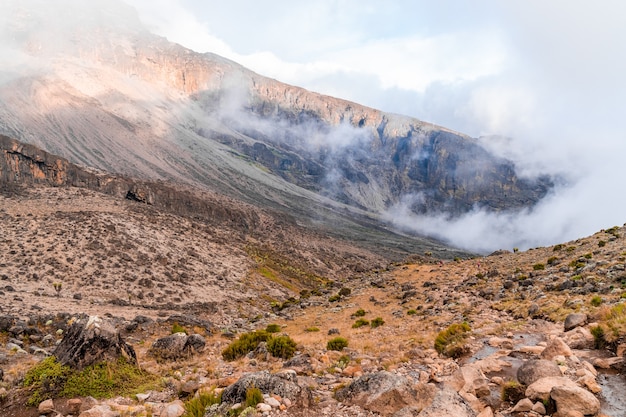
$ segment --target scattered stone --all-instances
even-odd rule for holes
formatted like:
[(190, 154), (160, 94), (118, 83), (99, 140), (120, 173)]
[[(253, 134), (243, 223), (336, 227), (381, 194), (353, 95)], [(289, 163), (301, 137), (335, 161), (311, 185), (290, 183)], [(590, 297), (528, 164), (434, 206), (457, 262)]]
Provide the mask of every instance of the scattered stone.
[(546, 347), (540, 355), (541, 359), (553, 360), (557, 356), (561, 356), (568, 357), (572, 356), (572, 352), (568, 345), (560, 338), (556, 337), (550, 341)]
[(517, 402), (517, 403), (513, 408), (511, 411), (514, 413), (520, 413), (527, 412), (532, 410), (534, 404), (533, 403), (530, 399), (526, 398), (524, 398)]
[(53, 353), (60, 363), (78, 369), (97, 363), (105, 361), (114, 361), (121, 357), (125, 358), (128, 362), (137, 364), (136, 355), (133, 348), (124, 341), (119, 333), (111, 323), (96, 316), (90, 316), (89, 318), (80, 319), (73, 323)]
[(444, 416), (465, 417), (473, 417), (477, 414), (472, 409), (460, 395), (452, 389), (445, 387), (444, 389), (438, 392), (430, 405), (423, 409), (419, 415), (419, 417), (440, 417)]
[(54, 407), (53, 400), (51, 399), (47, 399), (39, 404), (38, 408), (38, 412), (41, 414), (49, 414), (53, 412), (54, 411)]
[(110, 406), (105, 404), (100, 404), (80, 413), (79, 417), (119, 417), (119, 413), (112, 410)]
[(559, 412), (577, 411), (585, 415), (596, 415), (600, 410), (600, 402), (595, 396), (585, 389), (578, 387), (560, 386), (556, 386), (552, 388), (550, 396), (555, 401), (557, 410)]
[(256, 405), (257, 409), (257, 410), (263, 413), (266, 412), (271, 412), (272, 408), (269, 404), (264, 403), (260, 403)]
[(533, 405), (532, 410), (532, 411), (536, 413), (541, 415), (545, 415), (547, 412), (547, 411), (544, 404), (541, 402), (537, 402)]
[(576, 327), (576, 328), (565, 333), (564, 333), (562, 338), (565, 343), (572, 349), (592, 349), (594, 346), (594, 337), (588, 329), (584, 327)]
[(197, 334), (193, 334), (189, 336), (186, 333), (178, 332), (156, 340), (149, 349), (148, 353), (158, 359), (171, 360), (175, 360), (183, 358), (202, 351), (206, 344), (204, 337)]
[(528, 386), (525, 392), (526, 397), (535, 400), (546, 401), (550, 398), (550, 394), (553, 387), (558, 386), (564, 386), (577, 387), (576, 383), (566, 377), (543, 377)]
[(73, 415), (78, 415), (83, 402), (80, 398), (75, 398), (68, 400), (67, 405), (69, 413)]
[(178, 417), (182, 416), (185, 412), (184, 403), (180, 400), (175, 400), (164, 407), (160, 414), (160, 417)]
[(585, 325), (588, 319), (587, 315), (584, 313), (573, 313), (568, 315), (565, 319), (564, 324), (564, 331), (567, 332), (577, 327)]
[(546, 377), (559, 377), (563, 375), (560, 369), (554, 362), (542, 359), (538, 360), (528, 360), (521, 365), (517, 372), (517, 378), (519, 382), (527, 386), (530, 385), (540, 379)]

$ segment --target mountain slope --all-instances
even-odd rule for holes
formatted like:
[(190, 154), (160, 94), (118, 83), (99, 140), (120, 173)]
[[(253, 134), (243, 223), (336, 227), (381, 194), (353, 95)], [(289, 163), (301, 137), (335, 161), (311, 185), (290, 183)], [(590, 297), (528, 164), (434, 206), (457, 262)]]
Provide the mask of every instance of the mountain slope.
[(65, 22), (50, 21), (46, 5), (31, 11), (29, 2), (9, 2), (4, 7), (14, 16), (7, 28), (10, 40), (6, 46), (17, 56), (0, 87), (0, 131), (81, 164), (140, 178), (173, 180), (230, 195), (252, 203), (297, 211), (321, 204), (342, 208), (345, 204), (375, 215), (402, 201), (409, 201), (416, 212), (444, 212), (455, 215), (471, 210), (476, 205), (495, 210), (517, 209), (534, 205), (552, 187), (549, 178), (518, 179), (512, 162), (491, 155), (472, 138), (411, 118), (386, 113), (338, 99), (320, 95), (261, 76), (214, 54), (198, 54), (143, 30), (132, 10), (120, 3), (100, 1), (88, 4), (67, 0)]

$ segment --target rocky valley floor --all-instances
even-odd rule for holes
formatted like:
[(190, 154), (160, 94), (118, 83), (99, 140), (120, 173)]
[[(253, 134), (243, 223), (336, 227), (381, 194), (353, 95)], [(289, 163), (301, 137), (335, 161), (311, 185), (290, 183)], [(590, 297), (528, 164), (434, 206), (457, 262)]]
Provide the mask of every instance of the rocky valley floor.
[[(2, 371), (0, 416), (23, 417), (44, 414), (95, 416), (180, 416), (189, 400), (205, 392), (222, 392), (223, 405), (210, 407), (206, 415), (261, 414), (275, 416), (539, 416), (626, 415), (623, 399), (626, 320), (622, 302), (626, 296), (626, 228), (615, 227), (570, 243), (520, 252), (501, 251), (486, 257), (440, 261), (425, 253), (401, 263), (386, 264), (382, 258), (341, 246), (337, 241), (283, 232), (291, 244), (280, 246), (281, 239), (271, 234), (270, 249), (257, 236), (235, 235), (232, 231), (85, 190), (58, 188), (37, 188), (21, 194), (0, 197), (1, 234), (0, 239), (0, 367)], [(157, 383), (141, 392), (105, 399), (56, 395), (42, 408), (25, 406), (34, 390), (23, 385), (29, 370), (52, 352), (82, 315), (97, 315), (113, 325), (136, 353), (138, 364)], [(274, 357), (267, 341), (231, 361), (222, 355), (225, 349), (244, 335), (269, 327), (279, 335), (287, 335), (296, 343), (291, 358)], [(181, 329), (200, 340), (192, 349), (186, 341), (159, 352), (154, 343)], [(230, 409), (245, 400), (246, 389), (256, 386), (267, 396), (252, 410)], [(335, 350), (327, 342), (340, 336), (348, 346)], [(341, 268), (342, 258), (353, 266)]]

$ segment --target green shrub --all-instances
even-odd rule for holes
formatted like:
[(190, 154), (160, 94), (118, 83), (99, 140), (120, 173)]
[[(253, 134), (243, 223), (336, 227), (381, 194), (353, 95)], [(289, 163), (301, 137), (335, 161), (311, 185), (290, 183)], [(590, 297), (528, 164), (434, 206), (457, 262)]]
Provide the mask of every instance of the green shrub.
[(278, 336), (270, 338), (267, 344), (267, 348), (271, 355), (278, 358), (286, 359), (290, 359), (294, 354), (296, 350), (296, 342), (288, 336), (284, 335), (285, 336)]
[(179, 333), (183, 333), (187, 334), (187, 330), (176, 322), (174, 322), (171, 329), (171, 334)]
[(533, 270), (537, 271), (540, 270), (545, 270), (545, 264), (541, 263), (538, 263), (533, 265)]
[(602, 298), (598, 295), (596, 295), (592, 297), (590, 302), (592, 306), (599, 307), (603, 302)]
[(582, 256), (586, 259), (592, 259), (593, 256), (592, 253), (587, 253)]
[(342, 337), (335, 337), (327, 342), (327, 350), (341, 351), (344, 348), (348, 346), (348, 340)]
[(281, 331), (281, 326), (277, 324), (268, 324), (265, 330), (268, 333), (277, 333)]
[(381, 326), (385, 323), (383, 319), (380, 317), (376, 317), (376, 318), (372, 320), (370, 325), (372, 329), (373, 328), (376, 328)]
[(596, 349), (604, 349), (607, 343), (606, 342), (604, 329), (599, 325), (598, 326), (594, 326), (590, 328), (590, 331), (594, 338), (594, 345)]
[(574, 260), (570, 262), (569, 266), (575, 269), (578, 269), (584, 267), (586, 264), (583, 262), (575, 260)]
[(416, 315), (417, 313), (418, 312), (414, 309), (411, 309), (407, 311), (407, 315)]
[(557, 263), (558, 262), (558, 258), (555, 256), (551, 256), (553, 257), (548, 258), (547, 263), (549, 265), (553, 265)]
[(508, 402), (512, 404), (515, 404), (522, 399), (525, 398), (525, 387), (516, 381), (508, 381), (502, 385), (501, 390), (501, 400), (504, 402)]
[(237, 359), (256, 349), (261, 342), (267, 342), (271, 335), (265, 331), (261, 330), (242, 334), (238, 339), (232, 342), (222, 351), (222, 355), (225, 360), (230, 361)]
[(604, 247), (605, 246), (607, 242), (603, 240), (601, 240), (598, 242), (598, 246), (600, 247)]
[(444, 330), (439, 332), (435, 340), (434, 347), (439, 353), (449, 357), (457, 358), (467, 351), (467, 347), (465, 345), (465, 340), (468, 335), (467, 333), (472, 329), (466, 321), (462, 323), (454, 323)]
[(352, 328), (358, 328), (369, 325), (371, 323), (367, 320), (362, 318), (357, 319), (355, 322), (352, 326)]
[(60, 364), (53, 355), (42, 361), (27, 372), (23, 385), (32, 389), (31, 395), (27, 401), (27, 405), (36, 405), (47, 398), (62, 397), (66, 398), (91, 396), (98, 399), (119, 396), (128, 396), (145, 390), (158, 388), (154, 376), (121, 358), (114, 362), (103, 362), (86, 367), (79, 371)]
[(244, 409), (248, 407), (254, 408), (258, 404), (263, 402), (263, 395), (259, 388), (251, 387), (246, 390), (246, 397), (244, 405)]
[(366, 315), (366, 311), (363, 309), (358, 309), (353, 315), (356, 317), (362, 317)]
[(341, 296), (338, 294), (336, 294), (330, 297), (329, 298), (329, 302), (336, 302), (340, 300)]
[(214, 404), (221, 404), (221, 393), (217, 394), (213, 391), (209, 392), (202, 392), (196, 397), (192, 398), (185, 402), (184, 406), (185, 412), (182, 417), (204, 417), (206, 410), (206, 408)]
[(339, 290), (338, 295), (341, 297), (346, 297), (350, 295), (351, 293), (351, 289), (346, 287), (344, 287)]
[(553, 251), (558, 251), (562, 250), (565, 246), (564, 244), (558, 244), (553, 247)]
[(313, 326), (311, 327), (309, 327), (305, 329), (305, 332), (318, 332), (321, 330), (317, 327)]

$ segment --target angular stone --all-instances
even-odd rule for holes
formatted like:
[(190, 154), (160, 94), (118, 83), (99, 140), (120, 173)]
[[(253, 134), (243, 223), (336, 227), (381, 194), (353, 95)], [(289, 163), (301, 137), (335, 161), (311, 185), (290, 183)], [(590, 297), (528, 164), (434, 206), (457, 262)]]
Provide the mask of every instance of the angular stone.
[(51, 399), (47, 399), (39, 404), (38, 408), (38, 412), (41, 414), (49, 414), (53, 412), (54, 411), (54, 407), (53, 400)]
[(542, 360), (543, 359), (551, 360), (558, 356), (562, 356), (567, 357), (572, 356), (572, 352), (568, 345), (560, 338), (556, 337), (550, 341), (540, 356)]
[(419, 416), (420, 417), (441, 417), (445, 416), (464, 417), (473, 417), (477, 415), (474, 411), (457, 392), (448, 387), (444, 387), (444, 389), (438, 392), (430, 405), (423, 409)]
[(526, 398), (525, 398), (523, 399), (522, 399), (515, 405), (511, 411), (514, 413), (519, 413), (531, 411), (534, 404), (533, 403), (530, 399)]
[(535, 400), (546, 401), (550, 398), (550, 394), (553, 387), (558, 386), (564, 386), (577, 387), (577, 384), (573, 381), (566, 377), (545, 377), (539, 379), (527, 387), (525, 394), (529, 399)]
[(578, 387), (560, 386), (556, 386), (552, 388), (550, 395), (555, 402), (558, 412), (578, 411), (584, 415), (596, 415), (600, 410), (600, 402), (595, 396), (585, 389)]
[(283, 398), (288, 398), (294, 403), (304, 406), (309, 406), (312, 400), (312, 396), (309, 390), (298, 385), (297, 374), (293, 371), (287, 371), (271, 374), (267, 371), (244, 374), (239, 380), (222, 391), (222, 401), (233, 404), (245, 401), (247, 388), (255, 387), (265, 394), (276, 394)]
[(568, 315), (565, 319), (564, 324), (564, 331), (566, 332), (571, 330), (577, 327), (582, 326), (586, 324), (588, 318), (585, 313), (573, 313)]

